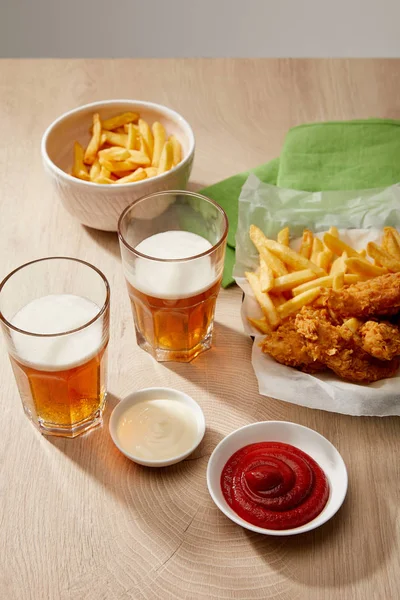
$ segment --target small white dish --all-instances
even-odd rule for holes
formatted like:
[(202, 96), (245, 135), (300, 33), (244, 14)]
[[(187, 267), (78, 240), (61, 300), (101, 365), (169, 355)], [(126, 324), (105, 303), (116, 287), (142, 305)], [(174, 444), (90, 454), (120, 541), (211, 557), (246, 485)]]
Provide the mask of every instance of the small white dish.
[[(207, 470), (207, 485), (211, 496), (216, 505), (226, 516), (239, 525), (249, 530), (266, 535), (279, 536), (295, 535), (309, 531), (318, 527), (325, 523), (338, 511), (346, 496), (348, 481), (346, 466), (341, 456), (334, 446), (322, 435), (311, 429), (291, 422), (277, 421), (267, 421), (247, 425), (233, 432), (224, 438), (215, 448), (209, 460)], [(237, 451), (247, 445), (267, 441), (274, 441), (290, 444), (305, 452), (314, 459), (323, 470), (328, 480), (330, 490), (328, 501), (321, 513), (314, 519), (308, 523), (296, 528), (281, 530), (274, 530), (258, 527), (244, 520), (231, 509), (223, 495), (220, 481), (223, 468), (230, 457)]]
[[(170, 388), (155, 388), (146, 388), (131, 394), (119, 402), (112, 412), (109, 423), (109, 428), (112, 439), (117, 448), (129, 459), (141, 465), (152, 467), (163, 467), (175, 464), (185, 459), (195, 450), (202, 440), (204, 436), (206, 426), (203, 411), (197, 402), (188, 395), (178, 390)], [(177, 400), (190, 408), (197, 422), (197, 436), (193, 444), (184, 452), (180, 454), (164, 460), (151, 460), (136, 456), (125, 449), (121, 443), (118, 434), (118, 425), (125, 412), (135, 404), (139, 402), (163, 399)]]

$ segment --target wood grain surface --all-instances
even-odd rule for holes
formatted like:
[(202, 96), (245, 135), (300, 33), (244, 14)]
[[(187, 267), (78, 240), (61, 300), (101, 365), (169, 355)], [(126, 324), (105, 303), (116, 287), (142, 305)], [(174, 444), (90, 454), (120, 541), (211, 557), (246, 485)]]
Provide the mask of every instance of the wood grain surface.
[[(158, 364), (136, 346), (128, 299), (124, 285), (116, 235), (86, 229), (65, 212), (46, 177), (41, 164), (40, 139), (45, 127), (62, 112), (85, 103), (101, 99), (132, 98), (156, 101), (175, 108), (190, 121), (198, 141), (191, 186), (194, 190), (278, 156), (287, 128), (305, 121), (376, 116), (400, 118), (400, 60), (284, 60), (25, 60), (0, 62), (0, 135), (1, 191), (0, 278), (25, 261), (49, 255), (67, 255), (93, 262), (106, 274), (112, 288), (112, 314), (109, 362), (109, 400), (103, 427), (75, 441), (41, 437), (23, 413), (3, 342), (0, 355), (2, 431), (0, 435), (0, 597), (6, 600), (108, 600), (229, 599), (394, 600), (400, 597), (399, 460), (400, 419), (396, 418), (356, 418), (308, 409), (260, 396), (250, 362), (251, 342), (243, 333), (239, 312), (241, 293), (236, 287), (221, 292), (217, 306), (214, 348), (190, 364)], [(314, 428), (327, 437), (341, 452), (349, 471), (349, 492), (343, 508), (328, 524), (311, 533), (289, 538), (270, 538), (247, 532), (224, 517), (209, 498), (205, 477), (207, 460), (214, 447), (226, 434), (247, 423), (268, 419), (289, 420)], [(198, 451), (182, 463), (164, 470), (151, 470), (134, 465), (114, 448), (107, 430), (110, 411), (120, 398), (136, 389), (155, 385), (176, 387), (192, 395), (204, 409), (208, 430)]]

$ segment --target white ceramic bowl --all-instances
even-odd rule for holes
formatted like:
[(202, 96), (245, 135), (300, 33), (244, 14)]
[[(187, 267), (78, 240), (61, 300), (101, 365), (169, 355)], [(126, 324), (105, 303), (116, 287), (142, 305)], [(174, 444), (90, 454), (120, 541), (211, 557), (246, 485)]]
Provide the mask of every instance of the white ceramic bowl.
[[(195, 142), (193, 132), (187, 121), (176, 112), (164, 106), (149, 102), (129, 100), (111, 100), (88, 104), (63, 114), (50, 125), (43, 136), (41, 146), (42, 157), (45, 169), (54, 185), (65, 208), (83, 224), (98, 229), (109, 231), (117, 231), (118, 218), (124, 209), (136, 199), (155, 192), (166, 190), (180, 190), (185, 189), (191, 172), (195, 148)], [(98, 112), (102, 120), (126, 111), (134, 111), (151, 124), (157, 120), (165, 126), (168, 135), (175, 134), (182, 146), (182, 161), (170, 171), (152, 178), (131, 183), (106, 185), (83, 181), (70, 175), (73, 159), (73, 146), (75, 139), (85, 147), (90, 139), (89, 130), (94, 112)]]
[[(215, 448), (209, 460), (207, 470), (207, 483), (210, 494), (216, 505), (226, 516), (236, 523), (247, 529), (258, 533), (276, 536), (296, 535), (316, 528), (328, 521), (338, 510), (342, 504), (346, 495), (348, 482), (347, 471), (342, 457), (333, 445), (324, 437), (312, 429), (291, 422), (273, 421), (267, 421), (247, 425), (233, 432), (223, 439)], [(220, 483), (222, 470), (229, 458), (237, 451), (246, 445), (266, 441), (276, 441), (290, 444), (309, 454), (319, 465), (324, 471), (330, 485), (330, 494), (326, 505), (320, 514), (314, 519), (305, 525), (295, 528), (283, 530), (273, 530), (261, 528), (251, 524), (241, 518), (230, 508), (223, 495)]]
[[(133, 461), (144, 466), (155, 467), (163, 467), (175, 464), (187, 458), (197, 447), (203, 439), (205, 431), (205, 420), (203, 412), (198, 403), (192, 398), (181, 391), (170, 388), (147, 388), (131, 394), (119, 402), (112, 412), (109, 423), (109, 430), (114, 443), (119, 450), (126, 456)], [(153, 400), (155, 399), (170, 399), (177, 400), (189, 406), (196, 418), (198, 427), (197, 432), (197, 437), (192, 446), (185, 452), (166, 460), (146, 460), (126, 451), (120, 442), (117, 431), (119, 422), (125, 411), (135, 404), (147, 400)]]

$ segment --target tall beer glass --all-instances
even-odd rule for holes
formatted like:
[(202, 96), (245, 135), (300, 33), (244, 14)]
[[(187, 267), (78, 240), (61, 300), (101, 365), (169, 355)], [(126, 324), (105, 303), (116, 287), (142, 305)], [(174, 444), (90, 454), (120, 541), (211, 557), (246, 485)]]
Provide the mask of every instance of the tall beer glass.
[(180, 191), (169, 191), (152, 194), (137, 200), (122, 213), (119, 222), (119, 237), (123, 266), (132, 308), (138, 344), (160, 361), (173, 361), (188, 362), (201, 352), (211, 347), (215, 305), (222, 276), (228, 224), (224, 211), (213, 201), (199, 194)]
[(27, 415), (43, 434), (74, 437), (101, 423), (106, 395), (107, 346), (109, 337), (109, 314), (110, 294), (108, 282), (102, 273), (92, 265), (77, 259), (53, 257), (30, 262), (18, 268), (6, 277), (0, 285), (0, 320), (24, 410)]

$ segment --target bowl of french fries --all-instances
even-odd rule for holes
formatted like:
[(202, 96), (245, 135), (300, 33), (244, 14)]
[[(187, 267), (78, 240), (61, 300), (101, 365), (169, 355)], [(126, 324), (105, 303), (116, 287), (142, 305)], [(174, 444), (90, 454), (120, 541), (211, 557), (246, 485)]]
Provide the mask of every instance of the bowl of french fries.
[(63, 114), (51, 124), (43, 135), (41, 147), (44, 166), (52, 181), (65, 208), (84, 225), (101, 230), (116, 231), (119, 216), (126, 207), (138, 198), (159, 191), (185, 189), (190, 175), (194, 156), (195, 144), (193, 132), (187, 121), (176, 112), (164, 106), (144, 101), (124, 100), (111, 100), (89, 104)]

